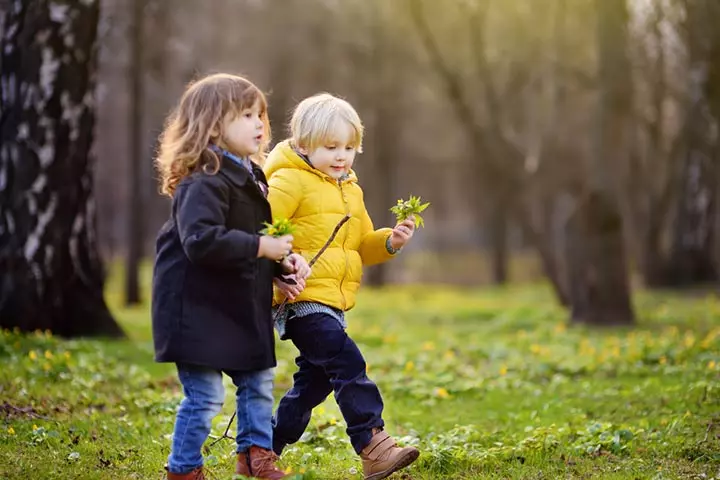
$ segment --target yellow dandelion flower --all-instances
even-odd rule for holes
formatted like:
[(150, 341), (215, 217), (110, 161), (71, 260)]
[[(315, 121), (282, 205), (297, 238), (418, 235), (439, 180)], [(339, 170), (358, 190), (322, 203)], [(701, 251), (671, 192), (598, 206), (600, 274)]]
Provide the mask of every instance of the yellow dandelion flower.
[(331, 417), (329, 421), (330, 425), (336, 425), (337, 423), (337, 419), (335, 417)]
[(397, 335), (392, 334), (388, 334), (383, 338), (383, 342), (387, 344), (393, 344), (397, 343)]
[(66, 351), (65, 353), (64, 351), (64, 355), (65, 359), (69, 360), (71, 357), (71, 356), (70, 352)]
[(501, 376), (505, 376), (507, 374), (508, 370), (508, 369), (506, 365), (502, 365), (499, 372)]
[(30, 351), (28, 355), (30, 359), (34, 361), (35, 360), (37, 359), (37, 355), (35, 351)]
[(689, 348), (693, 346), (695, 342), (695, 338), (693, 334), (691, 333), (687, 333), (684, 339), (684, 344), (686, 348)]
[(434, 342), (427, 341), (429, 342), (425, 342), (422, 347), (424, 351), (431, 351), (435, 349), (435, 345)]
[(444, 358), (447, 360), (451, 360), (455, 358), (455, 353), (451, 350), (447, 350), (444, 354)]
[(565, 332), (567, 328), (566, 324), (562, 323), (557, 323), (554, 328), (554, 332), (559, 334)]
[(46, 362), (44, 362), (43, 366), (43, 370), (47, 372), (48, 371), (52, 368), (51, 367), (50, 363)]
[(15, 431), (11, 425), (9, 428), (8, 426), (7, 433), (10, 435), (15, 435)]
[(414, 370), (414, 362), (410, 361), (407, 361), (405, 365), (404, 370), (405, 372), (409, 372)]
[(715, 369), (716, 363), (716, 362), (711, 360), (711, 361), (708, 362), (707, 368), (713, 370), (711, 369)]
[(46, 350), (44, 354), (45, 358), (48, 359), (52, 359), (53, 357), (52, 351)]
[(35, 424), (33, 424), (32, 429), (34, 431), (38, 430), (39, 427)]
[(539, 345), (535, 344), (534, 344), (532, 345), (531, 345), (530, 349), (532, 353), (536, 354), (540, 353), (542, 349)]
[(450, 395), (448, 391), (444, 388), (443, 387), (439, 387), (435, 389), (435, 395), (440, 398), (448, 398)]
[(664, 355), (660, 357), (659, 362), (662, 366), (663, 365), (667, 363), (667, 359)]

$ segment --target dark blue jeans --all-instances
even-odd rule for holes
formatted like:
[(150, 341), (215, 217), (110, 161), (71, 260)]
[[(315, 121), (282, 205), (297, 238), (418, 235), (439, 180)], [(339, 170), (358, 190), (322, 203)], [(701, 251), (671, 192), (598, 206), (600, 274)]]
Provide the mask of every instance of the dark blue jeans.
[(279, 455), (285, 446), (297, 442), (310, 422), (312, 409), (323, 402), (332, 391), (347, 425), (347, 433), (357, 454), (370, 442), (373, 428), (381, 428), (385, 425), (382, 419), (383, 403), (378, 387), (366, 376), (366, 363), (358, 347), (335, 318), (326, 314), (313, 314), (305, 317), (289, 319), (286, 328), (287, 337), (295, 344), (300, 353), (296, 360), (298, 370), (294, 375), (294, 384), (281, 400), (273, 420), (273, 449)]

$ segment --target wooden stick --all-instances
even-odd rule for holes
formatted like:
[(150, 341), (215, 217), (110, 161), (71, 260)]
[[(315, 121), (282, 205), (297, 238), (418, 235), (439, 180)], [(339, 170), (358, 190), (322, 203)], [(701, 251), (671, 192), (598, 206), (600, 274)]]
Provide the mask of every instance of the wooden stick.
[[(338, 222), (333, 231), (328, 239), (323, 246), (318, 252), (308, 263), (311, 268), (316, 262), (319, 258), (327, 249), (333, 241), (339, 232), (343, 225), (349, 221), (351, 217), (348, 213)], [(283, 312), (286, 305), (288, 301), (287, 297), (278, 307), (278, 308), (273, 318), (273, 324), (279, 317)]]

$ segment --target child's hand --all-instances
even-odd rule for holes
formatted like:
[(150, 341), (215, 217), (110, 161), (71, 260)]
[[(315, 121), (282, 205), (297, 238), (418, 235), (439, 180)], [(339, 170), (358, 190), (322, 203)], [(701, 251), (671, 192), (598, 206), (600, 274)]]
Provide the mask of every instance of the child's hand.
[(281, 265), (284, 273), (292, 273), (298, 278), (304, 280), (308, 278), (311, 273), (311, 269), (304, 257), (296, 253), (292, 253), (283, 260)]
[(264, 257), (276, 261), (281, 261), (290, 254), (292, 247), (293, 235), (287, 235), (279, 237), (273, 237), (269, 235), (262, 235), (260, 239), (258, 251), (258, 258)]
[(395, 226), (392, 231), (390, 242), (393, 249), (398, 250), (404, 246), (412, 238), (415, 228), (415, 216), (411, 216)]
[(278, 289), (288, 300), (292, 301), (305, 289), (305, 280), (296, 276), (295, 273), (274, 279), (274, 284)]

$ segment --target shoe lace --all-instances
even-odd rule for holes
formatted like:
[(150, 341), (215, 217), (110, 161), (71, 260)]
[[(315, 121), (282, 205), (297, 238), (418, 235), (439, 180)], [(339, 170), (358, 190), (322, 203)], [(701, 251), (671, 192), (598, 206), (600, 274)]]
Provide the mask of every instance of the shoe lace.
[(273, 452), (268, 452), (268, 453), (256, 458), (256, 464), (253, 469), (258, 472), (271, 471), (282, 471), (274, 464), (278, 460), (278, 456)]

